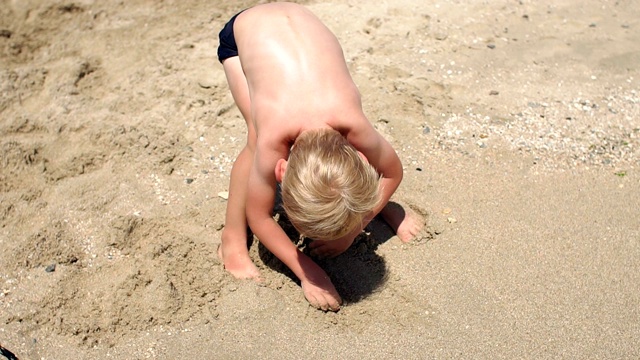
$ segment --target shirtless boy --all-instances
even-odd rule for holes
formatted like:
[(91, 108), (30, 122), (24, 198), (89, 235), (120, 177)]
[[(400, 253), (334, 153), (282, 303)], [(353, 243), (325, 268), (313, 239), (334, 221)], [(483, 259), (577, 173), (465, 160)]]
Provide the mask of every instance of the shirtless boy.
[[(226, 218), (219, 254), (227, 271), (237, 278), (258, 278), (260, 273), (249, 257), (247, 245), (247, 224), (266, 248), (291, 269), (300, 280), (305, 297), (314, 306), (320, 309), (338, 311), (341, 301), (340, 297), (328, 276), (312, 259), (300, 252), (272, 217), (277, 182), (283, 185), (283, 201), (287, 201), (285, 193), (291, 187), (301, 187), (300, 182), (305, 182), (304, 173), (298, 183), (287, 181), (288, 161), (293, 165), (293, 153), (303, 147), (302, 140), (320, 134), (339, 144), (339, 154), (347, 153), (355, 167), (336, 171), (356, 173), (352, 178), (366, 182), (351, 187), (371, 187), (372, 178), (376, 187), (362, 198), (365, 209), (346, 204), (353, 214), (349, 224), (342, 224), (330, 232), (315, 232), (302, 223), (291, 221), (302, 234), (315, 240), (310, 244), (313, 256), (332, 257), (344, 252), (373, 217), (380, 213), (403, 241), (410, 241), (422, 227), (420, 219), (398, 207), (388, 206), (389, 199), (401, 182), (403, 172), (401, 163), (392, 147), (372, 126), (363, 113), (359, 92), (349, 73), (340, 44), (328, 28), (306, 8), (292, 3), (268, 3), (250, 8), (233, 17), (220, 34), (219, 60), (223, 65), (232, 95), (247, 124), (247, 143), (232, 167)], [(296, 205), (284, 206), (290, 219)], [(322, 212), (315, 220), (308, 220), (307, 224), (322, 223)], [(313, 210), (297, 209), (303, 215), (313, 214)], [(305, 170), (312, 172), (314, 178), (321, 177), (317, 170)], [(327, 191), (336, 192), (331, 184)], [(320, 153), (326, 147), (321, 144)]]

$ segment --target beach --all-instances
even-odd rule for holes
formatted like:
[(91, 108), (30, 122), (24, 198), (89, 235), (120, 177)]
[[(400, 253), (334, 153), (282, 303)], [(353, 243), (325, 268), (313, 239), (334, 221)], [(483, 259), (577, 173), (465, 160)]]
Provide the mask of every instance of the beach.
[(631, 1), (414, 1), (377, 2), (365, 0), (302, 1), (338, 36), (352, 76), (361, 93), (365, 114), (396, 150), (404, 167), (404, 180), (392, 199), (425, 217), (425, 230), (414, 241), (403, 244), (381, 220), (375, 219), (344, 255), (320, 262), (346, 301), (338, 313), (319, 311), (307, 304), (296, 278), (255, 239), (249, 251), (264, 280), (237, 280), (225, 271), (216, 253), (224, 220), (231, 167), (246, 138), (246, 125), (232, 98), (216, 53), (220, 28), (236, 13), (258, 1), (66, 1), (2, 0), (0, 16), (0, 344), (20, 359), (172, 359), (312, 359), (591, 358), (639, 359), (640, 355), (640, 8)]

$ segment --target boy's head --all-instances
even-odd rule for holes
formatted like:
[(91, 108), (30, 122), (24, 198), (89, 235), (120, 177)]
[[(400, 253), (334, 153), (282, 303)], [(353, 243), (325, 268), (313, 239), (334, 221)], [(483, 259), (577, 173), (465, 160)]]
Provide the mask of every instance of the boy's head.
[(374, 209), (380, 200), (379, 186), (381, 177), (362, 155), (337, 131), (330, 129), (322, 129), (303, 132), (296, 140), (291, 150), (284, 174), (281, 181), (283, 206), (290, 221), (301, 234), (315, 240), (336, 240), (362, 225), (365, 216)]

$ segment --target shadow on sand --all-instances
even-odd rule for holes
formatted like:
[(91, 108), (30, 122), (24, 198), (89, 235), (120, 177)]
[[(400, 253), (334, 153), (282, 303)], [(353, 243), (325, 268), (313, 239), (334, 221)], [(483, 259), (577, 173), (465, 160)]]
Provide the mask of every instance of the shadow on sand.
[[(381, 219), (375, 218), (355, 240), (351, 247), (344, 253), (335, 258), (329, 259), (314, 259), (327, 273), (339, 293), (345, 302), (350, 303), (357, 302), (376, 292), (387, 281), (388, 273), (385, 259), (376, 253), (377, 248), (395, 235), (392, 229)], [(304, 254), (309, 255), (309, 247), (310, 239), (302, 239), (297, 231), (289, 221), (284, 211), (277, 205), (275, 211), (278, 223), (292, 241)], [(296, 276), (284, 264), (262, 245), (258, 242), (260, 258), (266, 266), (287, 276), (300, 285), (300, 283)]]

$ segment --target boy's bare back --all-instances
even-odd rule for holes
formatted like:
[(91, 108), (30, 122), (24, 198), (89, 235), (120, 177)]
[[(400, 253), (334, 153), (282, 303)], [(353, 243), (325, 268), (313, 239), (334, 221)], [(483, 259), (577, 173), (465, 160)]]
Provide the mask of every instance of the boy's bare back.
[(312, 13), (304, 7), (288, 3), (271, 3), (248, 9), (238, 16), (234, 29), (243, 69), (247, 80), (251, 97), (251, 114), (258, 136), (285, 137), (291, 141), (302, 131), (307, 129), (327, 127), (341, 128), (337, 115), (361, 111), (359, 93), (348, 71), (340, 44), (328, 28)]

